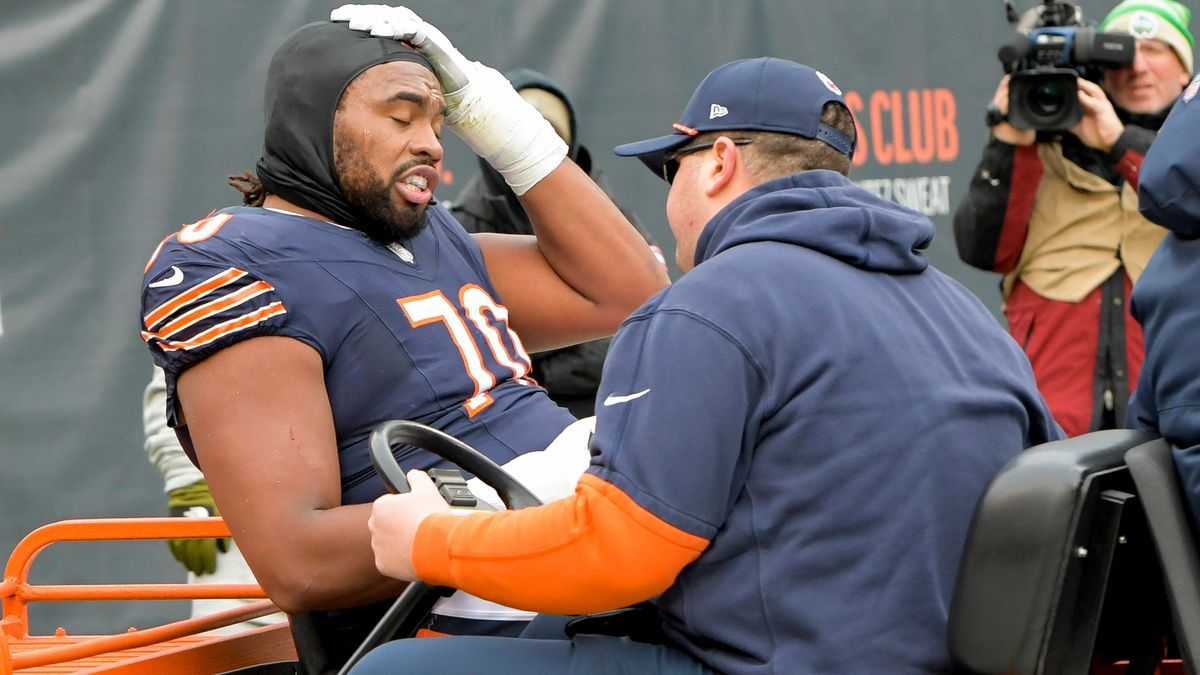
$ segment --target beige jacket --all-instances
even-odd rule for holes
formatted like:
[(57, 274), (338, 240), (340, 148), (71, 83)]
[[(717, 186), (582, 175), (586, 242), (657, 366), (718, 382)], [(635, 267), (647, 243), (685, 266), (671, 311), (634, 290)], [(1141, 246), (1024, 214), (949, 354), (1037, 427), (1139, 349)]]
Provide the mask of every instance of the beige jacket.
[(1008, 297), (1018, 278), (1038, 294), (1049, 299), (1070, 302), (1079, 302), (1122, 266), (1135, 284), (1166, 231), (1139, 215), (1137, 191), (1127, 183), (1119, 187), (1065, 159), (1059, 142), (1039, 143), (1038, 152), (1045, 169), (1038, 187), (1029, 221), (1026, 239), (1017, 265), (1003, 280), (1004, 297)]

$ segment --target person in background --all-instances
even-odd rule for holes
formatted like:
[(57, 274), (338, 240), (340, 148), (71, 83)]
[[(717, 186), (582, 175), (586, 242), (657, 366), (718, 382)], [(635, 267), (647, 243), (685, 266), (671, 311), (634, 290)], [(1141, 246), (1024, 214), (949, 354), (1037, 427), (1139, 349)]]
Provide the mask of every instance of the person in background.
[(1146, 342), (1146, 359), (1128, 414), (1128, 427), (1149, 430), (1167, 439), (1173, 447), (1173, 454), (1193, 522), (1200, 528), (1200, 297), (1196, 296), (1200, 285), (1200, 99), (1200, 76), (1190, 82), (1143, 162), (1139, 190), (1140, 213), (1169, 230), (1133, 291), (1131, 311), (1143, 328)]
[[(531, 354), (533, 378), (545, 387), (554, 400), (580, 418), (594, 415), (595, 399), (604, 360), (610, 340), (606, 338), (568, 347)], [(484, 160), (479, 159), (480, 173), (467, 183), (447, 207), (469, 233), (490, 232), (527, 235), (533, 233), (531, 222), (520, 201), (497, 170)], [(550, 77), (533, 70), (520, 68), (506, 73), (506, 77), (521, 96), (542, 114), (568, 146), (568, 156), (612, 198), (612, 191), (599, 168), (594, 166), (590, 152), (578, 139), (578, 126), (575, 108), (566, 93)], [(634, 213), (622, 208), (626, 217), (644, 236), (658, 258), (662, 252), (652, 241)]]
[(1128, 311), (1129, 294), (1166, 231), (1137, 213), (1139, 169), (1158, 129), (1188, 81), (1193, 68), (1193, 38), (1189, 30), (1190, 10), (1175, 0), (1126, 0), (1115, 7), (1098, 26), (1101, 31), (1128, 33), (1136, 37), (1136, 55), (1130, 67), (1104, 68), (1100, 84), (1077, 78), (1083, 119), (1067, 133), (1015, 128), (1007, 121), (1009, 76), (1002, 78), (988, 111), (990, 137), (977, 170), (953, 219), (958, 255), (969, 265), (1003, 274), (1002, 291), (1009, 330), (1028, 354), (1040, 387), (1057, 419), (1069, 436), (1121, 426), (1143, 361), (1142, 331)]

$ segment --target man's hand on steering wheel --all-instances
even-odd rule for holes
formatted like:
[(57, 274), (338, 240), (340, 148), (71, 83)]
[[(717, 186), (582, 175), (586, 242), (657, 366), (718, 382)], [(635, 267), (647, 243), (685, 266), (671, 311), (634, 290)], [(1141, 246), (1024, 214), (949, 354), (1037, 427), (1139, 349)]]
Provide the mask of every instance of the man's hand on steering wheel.
[(429, 515), (449, 512), (450, 508), (429, 476), (424, 471), (413, 470), (406, 473), (411, 492), (385, 495), (375, 500), (368, 524), (371, 534), (376, 568), (385, 575), (407, 581), (418, 581), (412, 560), (415, 537), (422, 521)]

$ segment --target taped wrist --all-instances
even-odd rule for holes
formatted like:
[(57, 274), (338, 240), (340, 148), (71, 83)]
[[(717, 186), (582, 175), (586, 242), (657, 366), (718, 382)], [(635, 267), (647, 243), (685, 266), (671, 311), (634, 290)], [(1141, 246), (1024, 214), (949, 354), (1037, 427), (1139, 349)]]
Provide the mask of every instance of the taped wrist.
[(567, 153), (567, 146), (541, 114), (522, 98), (498, 71), (475, 62), (471, 64), (470, 82), (467, 86), (445, 95), (449, 111), (445, 121), (472, 150), (500, 173), (516, 195), (521, 196), (561, 164)]

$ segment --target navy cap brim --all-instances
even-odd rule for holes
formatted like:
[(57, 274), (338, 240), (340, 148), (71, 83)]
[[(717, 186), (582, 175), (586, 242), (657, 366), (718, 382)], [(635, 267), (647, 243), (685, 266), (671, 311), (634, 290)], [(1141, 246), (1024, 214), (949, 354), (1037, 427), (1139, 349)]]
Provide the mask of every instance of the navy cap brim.
[(663, 158), (666, 153), (686, 145), (694, 136), (682, 133), (675, 133), (664, 136), (620, 145), (614, 148), (614, 153), (619, 156), (626, 157), (637, 157), (653, 173), (660, 178), (665, 180), (663, 173)]

